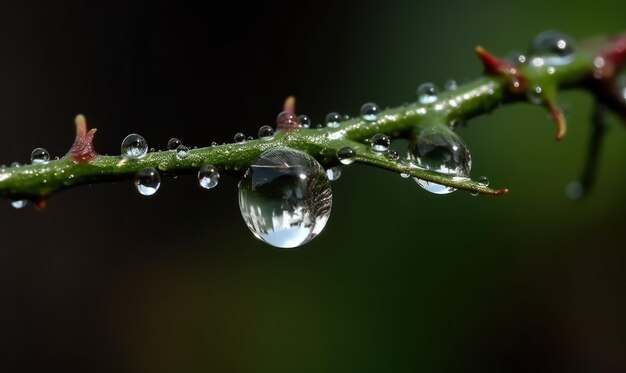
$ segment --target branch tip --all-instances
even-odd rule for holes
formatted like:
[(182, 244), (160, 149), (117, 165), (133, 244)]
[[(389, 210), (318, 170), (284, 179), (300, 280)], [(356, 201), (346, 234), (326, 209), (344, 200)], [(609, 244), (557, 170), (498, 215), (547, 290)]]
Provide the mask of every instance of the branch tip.
[(98, 155), (94, 148), (93, 141), (97, 129), (95, 128), (87, 130), (87, 122), (85, 116), (80, 114), (75, 117), (76, 135), (74, 142), (68, 153), (76, 163), (82, 163), (88, 162), (96, 158)]
[(558, 142), (563, 139), (566, 133), (567, 127), (565, 116), (562, 109), (558, 105), (551, 103), (553, 104), (549, 104), (549, 109), (550, 113), (556, 124), (557, 128), (556, 136), (555, 137)]

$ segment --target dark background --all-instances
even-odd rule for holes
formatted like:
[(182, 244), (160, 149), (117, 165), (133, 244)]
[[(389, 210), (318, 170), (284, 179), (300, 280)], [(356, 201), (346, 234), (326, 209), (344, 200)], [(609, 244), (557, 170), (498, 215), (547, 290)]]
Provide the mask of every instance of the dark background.
[[(475, 120), (459, 132), (473, 152), (473, 176), (488, 175), (493, 186), (512, 188), (504, 198), (472, 197), (464, 192), (438, 197), (391, 173), (355, 165), (344, 168), (344, 176), (333, 185), (334, 211), (324, 232), (311, 243), (295, 251), (278, 251), (254, 239), (238, 214), (236, 180), (226, 177), (211, 191), (200, 190), (194, 177), (166, 179), (155, 197), (140, 197), (129, 182), (77, 188), (52, 197), (46, 210), (12, 209), (7, 201), (0, 214), (0, 371), (178, 372), (211, 371), (331, 372), (362, 371), (579, 371), (610, 372), (626, 370), (624, 211), (626, 207), (625, 131), (614, 117), (603, 152), (596, 191), (580, 203), (565, 198), (564, 186), (579, 175), (585, 156), (592, 100), (582, 92), (568, 92), (560, 96), (569, 114), (570, 130), (563, 143), (553, 142), (554, 127), (543, 110), (527, 105), (514, 105)], [(413, 100), (416, 86), (422, 82), (467, 81), (482, 72), (472, 48), (479, 43), (499, 54), (525, 49), (535, 35), (546, 29), (560, 29), (578, 38), (624, 31), (624, 1), (569, 1), (562, 4), (538, 1), (424, 2), (405, 1), (325, 3), (315, 1), (186, 5), (176, 2), (5, 2), (0, 8), (0, 163), (27, 162), (31, 149), (40, 146), (62, 156), (73, 142), (73, 116), (82, 112), (97, 131), (96, 146), (100, 153), (117, 154), (122, 137), (133, 131), (144, 135), (152, 147), (163, 148), (172, 135), (193, 147), (231, 140), (236, 131), (254, 134), (260, 125), (272, 123), (287, 94), (298, 96), (298, 110), (320, 121), (329, 110), (355, 115), (363, 102), (374, 101), (385, 107)]]

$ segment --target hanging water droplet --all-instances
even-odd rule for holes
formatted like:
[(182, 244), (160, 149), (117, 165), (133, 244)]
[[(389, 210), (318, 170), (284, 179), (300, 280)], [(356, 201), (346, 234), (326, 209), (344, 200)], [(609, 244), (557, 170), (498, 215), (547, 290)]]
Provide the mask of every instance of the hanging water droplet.
[(458, 85), (456, 81), (451, 79), (445, 82), (444, 86), (447, 91), (455, 91), (458, 89)]
[[(465, 177), (469, 176), (471, 168), (471, 155), (467, 147), (457, 134), (447, 127), (443, 126), (433, 126), (422, 130), (411, 142), (409, 156), (417, 165), (426, 169), (444, 174)], [(431, 193), (440, 194), (447, 194), (455, 191), (457, 189), (428, 181), (415, 178), (415, 181), (422, 187)]]
[(208, 164), (201, 167), (198, 173), (198, 178), (200, 186), (205, 189), (211, 189), (218, 185), (220, 176), (219, 172), (216, 167), (210, 164)]
[(387, 135), (383, 134), (376, 134), (371, 138), (370, 142), (372, 150), (376, 152), (384, 152), (388, 150), (390, 145), (390, 139)]
[(332, 194), (329, 181), (323, 168), (314, 158), (304, 152), (287, 148), (277, 148), (265, 152), (246, 172), (239, 185), (239, 205), (242, 216), (248, 227), (255, 236), (266, 243), (279, 248), (293, 248), (301, 246), (317, 236), (323, 229), (330, 215), (332, 204)]
[(335, 112), (332, 112), (328, 114), (327, 115), (325, 119), (326, 126), (331, 128), (335, 128), (339, 127), (341, 120), (341, 115)]
[(24, 208), (27, 204), (27, 200), (25, 199), (21, 199), (17, 200), (12, 200), (11, 203), (12, 207), (16, 209), (20, 209)]
[(360, 112), (361, 118), (366, 121), (372, 122), (377, 120), (380, 112), (379, 106), (375, 104), (370, 102), (371, 103), (366, 103), (361, 107)]
[(351, 164), (355, 161), (356, 157), (356, 153), (355, 150), (350, 147), (341, 147), (337, 152), (337, 157), (341, 164), (347, 165)]
[(182, 159), (186, 158), (189, 154), (189, 149), (187, 146), (180, 144), (176, 149), (176, 155), (178, 159)]
[(147, 154), (148, 148), (147, 142), (144, 137), (138, 134), (129, 134), (123, 141), (121, 147), (121, 155), (129, 159), (139, 159), (143, 157)]
[(182, 143), (179, 139), (175, 138), (171, 138), (168, 142), (167, 145), (167, 149), (170, 150), (176, 150)]
[(265, 125), (259, 128), (258, 135), (259, 139), (265, 139), (263, 140), (271, 139), (274, 135), (274, 131), (271, 126)]
[(135, 186), (139, 193), (145, 196), (150, 196), (156, 193), (159, 188), (161, 183), (161, 179), (160, 175), (156, 169), (151, 167), (150, 167), (139, 170), (136, 174), (134, 182)]
[(340, 166), (333, 166), (335, 167), (331, 167), (326, 170), (326, 174), (328, 178), (330, 181), (334, 181), (338, 180), (341, 176), (341, 173), (342, 171)]
[(399, 160), (400, 156), (398, 152), (394, 150), (389, 150), (386, 154), (387, 158), (394, 161)]
[(486, 176), (482, 176), (478, 178), (477, 182), (482, 185), (484, 186), (488, 186), (489, 185), (489, 181), (487, 177)]
[(276, 122), (278, 128), (287, 128), (291, 129), (296, 128), (300, 126), (300, 122), (298, 116), (292, 112), (284, 111), (277, 115)]
[(530, 51), (532, 55), (550, 57), (554, 56), (562, 58), (569, 57), (573, 55), (575, 48), (574, 42), (572, 40), (568, 35), (554, 31), (547, 31), (539, 34), (534, 40)]
[(312, 122), (309, 116), (305, 115), (300, 115), (298, 118), (300, 123), (303, 128), (310, 128), (312, 123)]
[(244, 142), (246, 138), (244, 133), (239, 132), (234, 135), (234, 140), (236, 143), (240, 143)]
[(418, 101), (422, 104), (428, 104), (433, 103), (437, 100), (438, 88), (432, 83), (428, 82), (420, 85), (417, 89), (417, 93)]
[(46, 149), (42, 148), (37, 148), (32, 151), (31, 156), (31, 163), (34, 164), (43, 164), (47, 163), (50, 159), (50, 155), (48, 151)]
[(400, 176), (403, 178), (409, 178), (410, 176), (410, 174), (408, 173), (400, 173)]

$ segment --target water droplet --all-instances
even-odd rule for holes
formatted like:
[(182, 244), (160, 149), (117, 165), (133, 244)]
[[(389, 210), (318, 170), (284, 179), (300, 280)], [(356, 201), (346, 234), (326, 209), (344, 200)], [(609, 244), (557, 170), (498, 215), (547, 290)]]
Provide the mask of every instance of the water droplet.
[(121, 155), (129, 159), (139, 159), (143, 157), (147, 154), (148, 148), (147, 142), (144, 137), (138, 134), (129, 134), (123, 141), (121, 147)]
[(276, 122), (278, 128), (294, 128), (299, 127), (300, 123), (299, 119), (297, 115), (291, 112), (283, 111), (277, 115)]
[(326, 126), (331, 128), (335, 128), (339, 127), (341, 120), (341, 115), (335, 112), (331, 112), (326, 116), (325, 120)]
[(489, 181), (487, 177), (486, 176), (482, 176), (478, 178), (477, 182), (482, 185), (484, 186), (488, 186), (489, 185)]
[(531, 50), (531, 54), (538, 56), (551, 56), (566, 57), (571, 56), (574, 52), (575, 47), (574, 43), (569, 36), (559, 32), (553, 31), (547, 31), (539, 34), (534, 40)]
[(47, 163), (50, 159), (50, 155), (48, 151), (46, 149), (42, 148), (37, 148), (32, 151), (31, 156), (31, 163), (36, 165), (43, 164)]
[(384, 152), (388, 150), (390, 145), (390, 139), (387, 135), (381, 134), (376, 134), (371, 138), (370, 142), (372, 150), (376, 152)]
[(214, 141), (211, 143), (212, 148), (213, 147), (218, 146), (218, 143)]
[(445, 82), (444, 86), (447, 91), (455, 91), (458, 89), (458, 85), (456, 81), (451, 79)]
[(216, 167), (210, 164), (208, 164), (201, 167), (198, 173), (198, 178), (200, 186), (205, 189), (211, 189), (218, 185), (220, 176), (219, 172)]
[(399, 160), (400, 156), (398, 152), (394, 150), (389, 150), (386, 154), (387, 158), (394, 161)]
[(17, 200), (12, 200), (11, 203), (12, 207), (16, 209), (20, 209), (24, 208), (27, 204), (27, 200), (25, 199), (21, 199)]
[(176, 149), (176, 155), (178, 159), (182, 159), (187, 157), (189, 154), (189, 149), (187, 146), (180, 144)]
[(312, 122), (309, 116), (305, 115), (300, 115), (298, 118), (300, 123), (303, 128), (310, 128), (312, 123)]
[(330, 181), (334, 181), (338, 180), (341, 176), (341, 173), (342, 171), (340, 166), (333, 166), (335, 167), (331, 167), (326, 170), (326, 174), (328, 178)]
[(542, 104), (544, 99), (543, 96), (543, 89), (539, 86), (535, 86), (535, 87), (529, 90), (527, 94), (527, 96), (530, 102), (537, 105)]
[(156, 193), (159, 188), (161, 183), (161, 179), (160, 175), (156, 169), (151, 167), (150, 167), (139, 170), (136, 174), (134, 182), (135, 186), (139, 193), (145, 196), (150, 196)]
[(274, 135), (274, 131), (271, 126), (265, 125), (259, 128), (258, 135), (259, 139), (266, 139), (264, 140), (271, 139)]
[[(423, 129), (411, 142), (409, 156), (417, 165), (426, 169), (444, 174), (460, 176), (465, 177), (469, 176), (471, 168), (471, 155), (467, 147), (457, 134), (447, 127), (441, 126), (436, 126)], [(422, 187), (431, 193), (440, 194), (447, 194), (455, 191), (457, 189), (416, 178), (415, 181)]]
[(616, 80), (617, 88), (619, 95), (622, 100), (626, 102), (626, 73), (621, 73)]
[(514, 51), (516, 52), (512, 52), (507, 55), (506, 59), (513, 62), (517, 64), (525, 64), (527, 60), (527, 57), (522, 53), (518, 51)]
[(314, 158), (303, 152), (287, 148), (279, 148), (266, 151), (247, 171), (239, 185), (239, 204), (242, 217), (254, 236), (268, 244), (280, 248), (295, 248), (307, 243), (321, 232), (329, 218), (332, 205), (332, 194), (329, 181), (323, 168)]
[(236, 143), (240, 143), (244, 142), (246, 138), (244, 133), (239, 132), (234, 135), (234, 140)]
[(434, 103), (437, 99), (438, 90), (436, 86), (432, 83), (423, 83), (418, 87), (417, 92), (418, 101), (422, 104), (427, 104)]
[(154, 148), (150, 148), (149, 151), (151, 153), (155, 152), (157, 150)]
[(337, 157), (341, 164), (347, 165), (351, 164), (355, 161), (356, 157), (356, 152), (350, 147), (341, 147), (337, 152)]
[(409, 178), (410, 176), (410, 174), (406, 173), (400, 173), (400, 176), (403, 178)]
[(10, 167), (16, 167), (14, 168), (20, 167), (20, 163), (18, 162), (12, 162), (10, 165)]
[(343, 117), (343, 120), (346, 121), (351, 119), (351, 116), (347, 114), (346, 113)]
[(182, 143), (181, 140), (180, 140), (176, 138), (172, 138), (168, 141), (167, 145), (167, 149), (170, 150), (177, 150), (178, 147), (183, 144)]
[(571, 199), (578, 200), (584, 197), (585, 191), (584, 186), (579, 182), (575, 181), (570, 183), (566, 186), (566, 195)]
[(377, 120), (380, 112), (379, 106), (375, 104), (370, 102), (371, 103), (366, 103), (361, 107), (360, 112), (361, 118), (366, 121), (372, 122)]

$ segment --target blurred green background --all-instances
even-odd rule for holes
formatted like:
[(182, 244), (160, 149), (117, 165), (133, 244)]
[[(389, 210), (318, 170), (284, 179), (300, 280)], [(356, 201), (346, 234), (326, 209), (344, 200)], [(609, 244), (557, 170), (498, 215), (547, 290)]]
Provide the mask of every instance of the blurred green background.
[[(581, 92), (564, 92), (560, 97), (570, 120), (566, 140), (556, 144), (553, 124), (543, 110), (529, 105), (510, 105), (471, 122), (459, 132), (473, 152), (473, 177), (487, 175), (495, 187), (510, 187), (510, 194), (502, 198), (475, 197), (461, 191), (447, 196), (431, 195), (399, 175), (355, 165), (344, 168), (342, 178), (333, 184), (334, 204), (331, 219), (321, 236), (298, 250), (278, 251), (254, 239), (240, 217), (235, 179), (225, 177), (214, 191), (200, 191), (193, 176), (165, 181), (156, 196), (143, 199), (128, 182), (80, 188), (54, 196), (46, 210), (0, 208), (0, 366), (4, 372), (41, 370), (141, 372), (559, 371), (610, 372), (626, 370), (624, 212), (626, 207), (625, 130), (614, 116), (601, 156), (596, 188), (586, 201), (576, 202), (565, 197), (565, 186), (581, 174), (590, 130), (591, 97)], [(415, 89), (420, 82), (469, 81), (483, 71), (472, 50), (478, 43), (500, 55), (527, 48), (534, 36), (545, 29), (559, 29), (577, 38), (618, 33), (625, 30), (623, 0), (554, 2), (538, 1), (425, 2), (407, 1), (324, 3), (310, 1), (192, 6), (168, 1), (141, 2), (9, 3), (0, 6), (0, 83), (0, 163), (25, 162), (34, 147), (44, 146), (54, 155), (63, 155), (73, 140), (72, 118), (80, 111), (99, 129), (95, 146), (102, 153), (116, 154), (125, 134), (142, 133), (152, 147), (163, 148), (172, 135), (193, 147), (231, 140), (235, 132), (255, 133), (260, 125), (272, 123), (286, 95), (297, 95), (299, 111), (320, 121), (329, 110), (355, 115), (363, 102), (373, 101), (384, 107), (414, 100)]]

